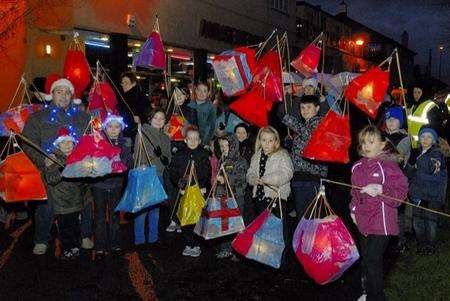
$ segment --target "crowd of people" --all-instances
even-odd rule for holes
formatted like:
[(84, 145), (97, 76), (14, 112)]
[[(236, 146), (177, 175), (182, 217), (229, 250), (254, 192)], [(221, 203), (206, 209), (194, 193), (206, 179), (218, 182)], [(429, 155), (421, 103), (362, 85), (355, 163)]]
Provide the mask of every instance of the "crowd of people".
[[(287, 111), (281, 105), (273, 110), (271, 125), (258, 129), (242, 120), (222, 103), (213, 102), (208, 84), (199, 82), (192, 90), (180, 89), (181, 93), (164, 107), (152, 106), (141, 90), (135, 74), (128, 71), (120, 77), (125, 101), (119, 101), (119, 115), (110, 115), (102, 122), (103, 130), (112, 144), (121, 148), (121, 160), (129, 169), (133, 168), (136, 156), (143, 158), (141, 165), (154, 165), (173, 205), (178, 192), (183, 195), (187, 185), (186, 170), (189, 162), (194, 162), (200, 189), (205, 198), (216, 178), (219, 187), (226, 184), (218, 169), (223, 165), (238, 204), (247, 224), (262, 212), (277, 194), (273, 187), (278, 188), (282, 206), (274, 214), (300, 219), (309, 203), (319, 191), (320, 179), (334, 176), (326, 163), (303, 158), (301, 154), (316, 127), (333, 104), (319, 94), (318, 81), (310, 78), (302, 83), (285, 83), (289, 105)], [(419, 133), (419, 147), (413, 150), (406, 126), (406, 115), (403, 107), (390, 102), (380, 110), (379, 123), (360, 126), (354, 136), (360, 159), (353, 164), (349, 176), (352, 184), (363, 189), (352, 189), (348, 213), (358, 229), (365, 293), (373, 300), (383, 300), (383, 256), (390, 237), (400, 235), (399, 248), (405, 248), (405, 233), (408, 217), (405, 206), (391, 198), (405, 200), (409, 195), (409, 201), (423, 207), (440, 210), (446, 202), (447, 176), (446, 158), (440, 148), (442, 140), (448, 139), (448, 110), (441, 94), (435, 98), (437, 109), (431, 112), (429, 125), (423, 126)], [(127, 180), (126, 174), (113, 174), (90, 181), (62, 178), (61, 173), (66, 157), (71, 154), (91, 119), (89, 113), (72, 102), (74, 88), (66, 78), (54, 82), (51, 88), (52, 103), (42, 110), (31, 115), (22, 134), (44, 150), (51, 149), (50, 158), (44, 156), (32, 146), (23, 144), (24, 150), (41, 172), (47, 189), (48, 200), (37, 204), (34, 216), (34, 255), (46, 254), (51, 240), (51, 229), (56, 216), (62, 247), (62, 259), (75, 259), (82, 248), (95, 250), (96, 258), (121, 251), (120, 232), (122, 216), (114, 211), (122, 196)], [(418, 253), (433, 254), (437, 247), (437, 215), (414, 208), (412, 225), (418, 242)], [(134, 215), (134, 241), (136, 245), (157, 243), (160, 206), (156, 205)], [(178, 251), (184, 256), (201, 257), (202, 248), (191, 227), (181, 227), (174, 217), (166, 229), (169, 232), (182, 232), (185, 248)], [(173, 109), (169, 106), (178, 107), (187, 121), (183, 129), (184, 141), (171, 141), (167, 131)], [(217, 258), (239, 259), (233, 252), (230, 239), (221, 245)], [(148, 156), (136, 153), (143, 150), (135, 147), (138, 128), (142, 133)], [(417, 106), (421, 96), (421, 88), (414, 87), (413, 105)], [(287, 237), (292, 235), (285, 225), (283, 235)], [(227, 189), (222, 187), (217, 193), (223, 193)]]

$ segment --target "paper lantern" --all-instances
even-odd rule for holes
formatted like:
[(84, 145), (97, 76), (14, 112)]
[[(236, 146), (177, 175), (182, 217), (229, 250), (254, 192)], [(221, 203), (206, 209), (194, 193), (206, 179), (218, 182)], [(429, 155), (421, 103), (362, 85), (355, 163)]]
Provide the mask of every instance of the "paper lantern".
[(135, 59), (134, 64), (136, 66), (144, 67), (148, 68), (151, 67), (157, 69), (165, 69), (166, 65), (166, 58), (163, 43), (159, 32), (153, 31), (143, 45)]
[(237, 100), (230, 104), (229, 108), (235, 112), (242, 119), (259, 127), (263, 127), (268, 125), (268, 112), (270, 112), (273, 103), (264, 99), (264, 98), (260, 96), (260, 91), (252, 90), (251, 91), (243, 95)]
[(183, 141), (185, 137), (184, 138), (183, 132), (183, 128), (186, 122), (187, 122), (185, 118), (181, 115), (177, 113), (173, 113), (169, 121), (168, 133), (172, 141)]
[(217, 78), (225, 95), (230, 97), (239, 95), (245, 92), (250, 85), (253, 77), (252, 72), (255, 62), (255, 51), (251, 49), (242, 47), (234, 50), (228, 50), (223, 52), (215, 57), (212, 64)]
[(87, 60), (84, 53), (80, 50), (68, 50), (66, 54), (63, 71), (64, 76), (73, 84), (75, 91), (75, 97), (80, 98), (83, 92), (89, 84), (90, 80), (90, 68)]
[(309, 141), (305, 148), (303, 149), (302, 156), (309, 159), (329, 162), (348, 163), (349, 159), (348, 151), (351, 144), (351, 139), (349, 118), (348, 114), (342, 115), (338, 114), (331, 109), (312, 133)]
[(178, 207), (177, 216), (181, 226), (192, 225), (197, 223), (201, 215), (203, 207), (205, 206), (205, 201), (198, 184), (191, 185), (189, 182), (183, 195), (180, 199), (180, 202)]
[(378, 109), (386, 94), (389, 84), (389, 71), (382, 71), (379, 67), (375, 67), (353, 79), (349, 84), (344, 93), (345, 97), (372, 118), (376, 117)]
[(108, 113), (118, 115), (117, 105), (117, 101), (115, 93), (110, 84), (106, 82), (95, 82), (91, 89), (89, 93), (89, 103), (88, 107), (91, 114), (100, 117), (102, 121), (106, 118)]
[(269, 51), (259, 60), (255, 68), (253, 82), (252, 90), (257, 90), (262, 97), (266, 100), (273, 102), (279, 102), (283, 101), (283, 90), (281, 61), (278, 53), (274, 51)]
[(8, 203), (24, 201), (39, 200), (45, 200), (47, 197), (46, 190), (39, 171), (29, 158), (22, 151), (8, 156), (0, 164), (0, 195), (4, 201)]
[(280, 268), (282, 255), (285, 247), (283, 235), (283, 229), (282, 220), (274, 215), (267, 208), (248, 226), (243, 231), (239, 233), (233, 241), (232, 246), (237, 252), (245, 257), (276, 268)]
[(140, 167), (130, 170), (128, 174), (127, 186), (120, 202), (115, 209), (115, 211), (121, 211), (125, 212), (136, 213), (147, 208), (158, 204), (167, 199), (167, 195), (158, 176), (155, 166), (140, 166)]
[(322, 285), (333, 281), (337, 279), (360, 257), (354, 241), (347, 229), (340, 218), (334, 215), (331, 215), (324, 218), (318, 219), (308, 219), (302, 218), (297, 227), (293, 237), (293, 247), (296, 255), (303, 267), (306, 273), (318, 283)]
[(313, 44), (311, 44), (304, 48), (301, 52), (296, 59), (294, 59), (291, 63), (292, 66), (306, 77), (310, 77), (316, 73), (317, 73), (317, 68), (320, 60), (321, 52), (321, 48)]
[(126, 167), (122, 162), (120, 157), (121, 149), (112, 145), (99, 134), (94, 132), (94, 134), (82, 136), (79, 143), (71, 154), (67, 157), (67, 164), (62, 173), (63, 177), (69, 178), (92, 177), (99, 177), (114, 173), (120, 173), (126, 171)]
[(0, 136), (5, 136), (3, 137), (9, 136), (11, 131), (17, 133), (21, 133), (30, 115), (35, 112), (42, 110), (43, 105), (37, 104), (24, 104), (19, 106), (18, 106), (9, 110), (5, 112), (0, 115)]

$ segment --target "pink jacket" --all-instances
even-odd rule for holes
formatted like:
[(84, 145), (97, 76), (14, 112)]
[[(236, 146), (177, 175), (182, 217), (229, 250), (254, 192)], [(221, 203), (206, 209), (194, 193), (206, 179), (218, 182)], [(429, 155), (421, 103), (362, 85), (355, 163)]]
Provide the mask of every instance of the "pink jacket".
[[(364, 235), (374, 234), (377, 235), (398, 235), (399, 231), (397, 216), (397, 208), (401, 203), (382, 196), (372, 197), (366, 193), (362, 193), (357, 189), (351, 189), (352, 200), (350, 206), (351, 212), (355, 214), (357, 226), (360, 232)], [(391, 155), (384, 154), (375, 159), (362, 158), (353, 165), (351, 181), (353, 185), (363, 187), (369, 184), (382, 184), (382, 195), (390, 196), (398, 199), (405, 200), (408, 192), (408, 183), (407, 179)]]

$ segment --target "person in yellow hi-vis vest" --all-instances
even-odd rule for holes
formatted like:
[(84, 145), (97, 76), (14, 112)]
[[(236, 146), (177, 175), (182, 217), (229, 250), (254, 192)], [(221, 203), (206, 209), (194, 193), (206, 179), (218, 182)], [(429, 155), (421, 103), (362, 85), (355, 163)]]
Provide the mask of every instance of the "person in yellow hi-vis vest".
[(408, 132), (412, 139), (411, 144), (413, 149), (418, 147), (418, 135), (420, 128), (424, 125), (429, 123), (427, 116), (428, 112), (436, 105), (432, 100), (426, 100), (419, 105), (413, 112), (408, 112)]

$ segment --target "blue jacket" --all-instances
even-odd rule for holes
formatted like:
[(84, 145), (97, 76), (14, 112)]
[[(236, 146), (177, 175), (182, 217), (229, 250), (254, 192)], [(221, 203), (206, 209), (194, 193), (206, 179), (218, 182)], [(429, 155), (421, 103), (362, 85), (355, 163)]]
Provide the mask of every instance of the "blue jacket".
[(195, 101), (191, 101), (188, 106), (191, 108), (196, 110), (196, 113), (198, 125), (203, 146), (204, 145), (209, 145), (210, 141), (214, 134), (216, 123), (216, 109), (211, 101), (207, 100), (200, 104)]
[[(424, 153), (419, 155), (414, 166), (409, 165), (407, 169), (408, 174), (411, 178), (410, 187), (410, 198), (443, 203), (445, 200), (447, 185), (447, 172), (445, 159), (443, 154), (437, 146), (433, 146)], [(437, 170), (435, 162), (440, 161), (440, 168)]]

